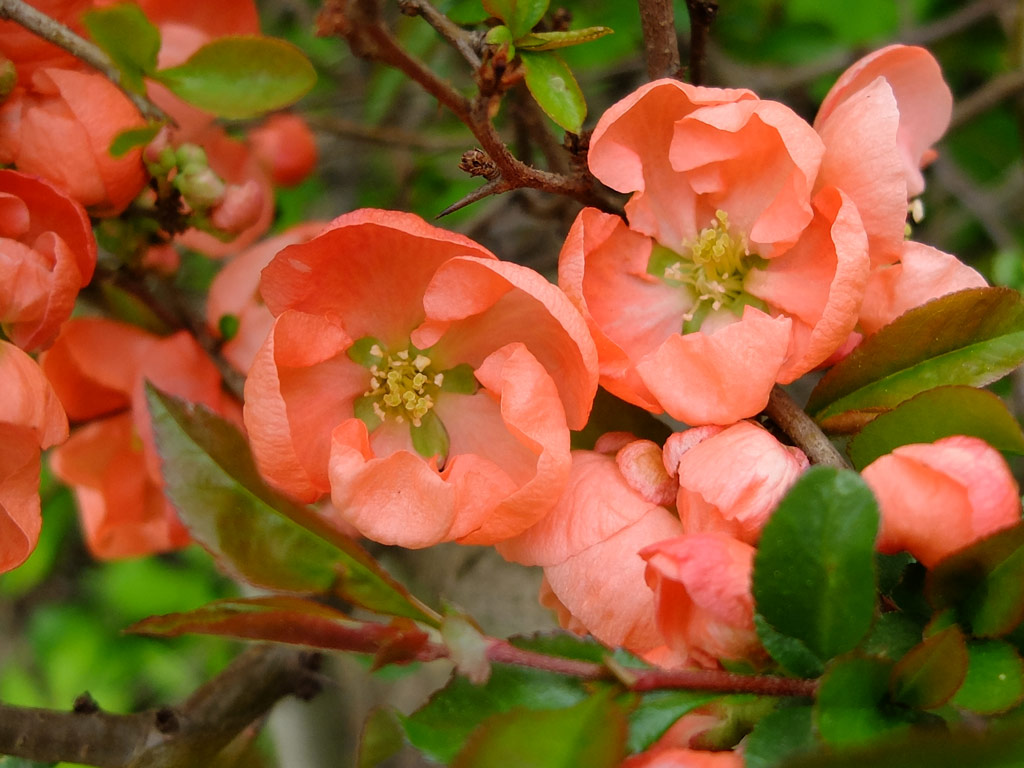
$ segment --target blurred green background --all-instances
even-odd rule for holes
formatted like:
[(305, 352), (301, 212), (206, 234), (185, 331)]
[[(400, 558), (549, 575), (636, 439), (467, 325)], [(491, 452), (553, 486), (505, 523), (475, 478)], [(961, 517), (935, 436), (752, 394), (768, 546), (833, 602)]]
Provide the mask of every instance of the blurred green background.
[[(862, 0), (854, 4), (813, 0), (720, 0), (720, 12), (711, 32), (708, 85), (755, 88), (762, 97), (781, 99), (809, 119), (838, 73), (862, 54), (894, 41), (925, 45), (938, 57), (955, 98), (953, 125), (939, 146), (940, 157), (926, 173), (925, 219), (915, 230), (915, 238), (961, 256), (995, 283), (1024, 288), (1024, 170), (1021, 151), (1024, 123), (1024, 3), (1007, 0)], [(110, 563), (91, 561), (81, 541), (70, 492), (44, 477), (42, 488), (44, 527), (38, 550), (24, 566), (0, 577), (0, 699), (7, 703), (65, 709), (86, 690), (107, 710), (125, 712), (178, 701), (224, 666), (237, 651), (235, 644), (208, 638), (153, 639), (121, 634), (123, 628), (148, 615), (186, 610), (239, 592), (197, 547), (171, 555)], [(319, 3), (302, 0), (260, 1), (265, 33), (288, 38), (306, 50), (320, 71), (320, 83), (298, 107), (315, 128), (321, 153), (319, 172), (300, 186), (280, 193), (278, 230), (305, 219), (328, 219), (363, 205), (411, 210), (429, 219), (480, 184), (457, 169), (461, 154), (476, 145), (468, 130), (402, 76), (355, 58), (339, 40), (315, 38), (312, 30)], [(471, 235), (501, 256), (552, 273), (561, 241), (578, 209), (575, 203), (520, 190), (469, 206), (444, 220), (444, 225)], [(565, 52), (591, 107), (586, 126), (592, 127), (603, 109), (646, 80), (636, 4), (622, 0), (577, 0), (564, 3), (576, 28), (599, 24), (614, 28), (615, 34)], [(471, 72), (423, 20), (399, 15), (393, 2), (384, 3), (405, 46), (467, 93), (472, 89)], [(495, 616), (493, 593), (498, 588), (532, 603), (535, 593), (519, 594), (530, 587), (497, 571), (480, 596), (463, 598), (487, 629), (503, 628), (500, 603)], [(437, 561), (414, 560), (402, 563), (424, 594), (454, 586)], [(478, 0), (447, 0), (436, 4), (459, 23), (471, 24), (487, 18)], [(520, 158), (543, 165), (543, 157), (519, 140), (504, 108), (497, 121)], [(1001, 381), (998, 391), (1024, 413), (1020, 376)], [(478, 556), (445, 550), (449, 567), (476, 574)], [(688, 28), (685, 4), (675, 3), (684, 61)], [(276, 765), (272, 750), (265, 744), (245, 765)], [(0, 757), (3, 768), (29, 764)], [(552, 140), (561, 143), (561, 131), (549, 123)], [(347, 756), (323, 765), (349, 765)]]

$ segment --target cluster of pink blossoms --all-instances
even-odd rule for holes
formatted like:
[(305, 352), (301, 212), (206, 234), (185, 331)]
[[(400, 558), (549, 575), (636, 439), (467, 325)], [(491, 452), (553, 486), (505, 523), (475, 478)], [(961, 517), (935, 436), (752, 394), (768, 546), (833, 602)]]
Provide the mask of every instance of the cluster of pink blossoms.
[[(91, 220), (127, 215), (125, 210), (133, 203), (141, 210), (154, 204), (148, 183), (169, 156), (180, 165), (177, 183), (187, 206), (190, 196), (203, 201), (211, 227), (220, 236), (190, 228), (178, 237), (180, 243), (215, 258), (239, 252), (265, 233), (273, 218), (273, 186), (297, 184), (314, 169), (317, 148), (305, 122), (298, 115), (277, 114), (251, 129), (244, 140), (230, 137), (214, 117), (180, 100), (161, 86), (150, 83), (148, 97), (175, 120), (144, 152), (140, 147), (115, 157), (108, 148), (120, 133), (146, 125), (143, 118), (126, 94), (75, 57), (13, 22), (0, 21), (0, 325), (7, 340), (0, 341), (0, 382), (6, 395), (0, 421), (4, 456), (0, 457), (0, 573), (18, 566), (33, 551), (40, 530), (39, 451), (68, 440), (68, 418), (79, 423), (69, 441), (51, 454), (54, 473), (75, 489), (89, 548), (98, 557), (125, 557), (184, 546), (189, 536), (164, 498), (159, 465), (141, 392), (146, 379), (171, 393), (204, 404), (240, 421), (240, 408), (221, 392), (221, 378), (212, 362), (187, 332), (162, 339), (120, 322), (91, 318), (69, 320), (81, 290), (92, 282), (97, 267), (97, 245)], [(159, 67), (179, 65), (202, 45), (223, 35), (259, 34), (259, 21), (253, 0), (216, 3), (140, 0), (139, 7), (160, 31)], [(108, 0), (34, 0), (33, 7), (85, 35), (82, 14), (114, 4)], [(173, 268), (178, 256), (171, 246), (156, 246), (143, 258), (143, 266)], [(196, 172), (193, 180), (179, 157), (191, 158)], [(41, 353), (41, 367), (27, 353)]]

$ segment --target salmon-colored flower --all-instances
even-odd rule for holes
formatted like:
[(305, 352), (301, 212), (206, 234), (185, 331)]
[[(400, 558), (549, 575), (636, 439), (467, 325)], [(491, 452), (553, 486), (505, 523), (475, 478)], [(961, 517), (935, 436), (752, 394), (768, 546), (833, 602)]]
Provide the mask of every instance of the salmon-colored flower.
[(42, 357), (42, 366), (72, 420), (89, 422), (73, 432), (69, 440), (51, 454), (53, 474), (74, 488), (89, 549), (99, 558), (129, 557), (182, 547), (190, 538), (162, 493), (163, 484), (144, 392), (144, 383), (148, 380), (161, 390), (222, 412), (225, 406), (217, 370), (192, 337), (184, 331), (162, 339), (136, 328), (105, 319), (84, 318), (68, 321), (52, 348)]
[(646, 579), (656, 596), (657, 624), (668, 646), (693, 662), (709, 668), (719, 667), (719, 660), (758, 660), (763, 654), (754, 626), (754, 605), (750, 588), (755, 548), (722, 532), (692, 533), (645, 547), (639, 554), (647, 561)]
[(36, 363), (19, 348), (9, 343), (0, 341), (0, 384), (5, 392), (0, 401), (0, 574), (19, 566), (35, 548), (41, 528), (40, 503), (38, 492), (41, 450), (66, 440), (68, 433), (68, 421), (55, 393)]
[(928, 444), (904, 445), (877, 459), (862, 471), (862, 476), (877, 497), (882, 514), (877, 549), (887, 554), (906, 550), (929, 568), (949, 555), (992, 533), (1021, 521), (1021, 501), (1018, 486), (1002, 456), (987, 443), (975, 437), (953, 436)]
[(669, 79), (646, 85), (607, 111), (593, 133), (589, 156), (591, 170), (611, 188), (634, 193), (626, 207), (629, 223), (588, 208), (579, 215), (560, 254), (559, 283), (588, 318), (601, 358), (602, 384), (618, 396), (654, 411), (663, 410), (689, 424), (729, 424), (763, 409), (773, 384), (791, 381), (824, 361), (854, 329), (869, 268), (866, 234), (853, 200), (835, 183), (821, 184), (819, 174), (830, 148), (798, 115), (779, 103), (760, 100), (750, 91), (699, 88)]
[(211, 285), (207, 300), (207, 325), (215, 335), (222, 336), (224, 323), (236, 327), (221, 349), (223, 356), (234, 368), (243, 373), (247, 372), (259, 348), (267, 337), (273, 325), (273, 316), (266, 306), (259, 292), (260, 274), (278, 252), (287, 246), (308, 241), (324, 229), (326, 222), (307, 222), (298, 225), (277, 236), (264, 240), (232, 258), (218, 274)]
[(39, 68), (0, 106), (0, 162), (14, 164), (19, 170), (48, 178), (96, 215), (104, 216), (115, 215), (125, 208), (141, 190), (146, 180), (139, 148), (118, 157), (112, 156), (108, 151), (113, 138), (127, 129), (142, 127), (145, 122), (136, 108), (119, 89), (100, 73), (73, 69)]
[(269, 117), (248, 133), (249, 142), (257, 156), (270, 173), (275, 184), (287, 187), (299, 184), (311, 173), (317, 162), (318, 152), (313, 135), (306, 121), (299, 115), (288, 113), (278, 113)]
[(685, 531), (691, 533), (718, 531), (755, 545), (766, 521), (784, 495), (810, 463), (800, 449), (783, 445), (761, 426), (748, 421), (743, 421), (724, 429), (713, 427), (697, 428), (672, 435), (666, 443), (665, 453), (676, 465), (669, 470), (678, 478), (677, 509)]
[(62, 324), (70, 316), (78, 291), (91, 279), (96, 263), (97, 249), (88, 215), (81, 206), (45, 180), (12, 170), (0, 170), (0, 322), (9, 338), (25, 350), (34, 351), (50, 346)]
[[(680, 535), (683, 529), (677, 518), (664, 507), (648, 500), (625, 478), (614, 456), (589, 451), (578, 451), (573, 454), (572, 470), (567, 488), (555, 508), (525, 533), (498, 546), (499, 552), (508, 559), (524, 564), (543, 566), (549, 590), (568, 613), (561, 615), (563, 626), (582, 627), (604, 643), (647, 655), (665, 644), (656, 625), (653, 596), (644, 579), (644, 563), (638, 552), (650, 544)], [(617, 453), (629, 451), (628, 444)]]
[(313, 240), (284, 248), (264, 271), (260, 291), (277, 320), (252, 365), (246, 385), (245, 422), (259, 467), (272, 484), (308, 502), (330, 493), (337, 514), (372, 540), (421, 548), (445, 540), (488, 545), (519, 533), (548, 512), (566, 483), (569, 467), (568, 430), (585, 424), (596, 387), (596, 357), (583, 321), (557, 288), (529, 269), (501, 262), (470, 239), (432, 227), (411, 214), (364, 209), (338, 218)]

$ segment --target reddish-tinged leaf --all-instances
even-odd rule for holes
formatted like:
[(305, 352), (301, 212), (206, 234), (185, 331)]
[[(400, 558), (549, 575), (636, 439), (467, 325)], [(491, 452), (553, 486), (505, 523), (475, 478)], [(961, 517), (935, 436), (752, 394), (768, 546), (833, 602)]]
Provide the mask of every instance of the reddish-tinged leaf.
[(950, 386), (928, 390), (902, 403), (891, 411), (880, 415), (864, 427), (850, 442), (849, 453), (855, 468), (860, 470), (881, 456), (902, 445), (917, 443), (930, 443), (942, 438), (955, 435), (968, 435), (980, 438), (1002, 451), (1020, 454), (1024, 452), (1024, 433), (1016, 419), (1000, 398), (988, 391), (964, 386)]
[(150, 617), (130, 627), (128, 631), (139, 634), (166, 636), (178, 636), (184, 634), (204, 634), (303, 645), (326, 649), (371, 653), (405, 635), (417, 635), (426, 641), (426, 635), (414, 627), (389, 625), (354, 621), (344, 614), (315, 602), (301, 598), (279, 596), (273, 597), (216, 601), (193, 611)]
[(943, 705), (955, 694), (965, 679), (968, 665), (968, 652), (963, 634), (957, 625), (952, 625), (928, 637), (909, 651), (892, 669), (889, 684), (891, 694), (895, 700), (914, 708), (932, 709)]
[(846, 358), (829, 371), (811, 394), (807, 409), (821, 424), (834, 431), (854, 431), (876, 416), (923, 391), (946, 385), (983, 386), (1002, 377), (1024, 362), (1024, 299), (1013, 289), (988, 287), (965, 290), (941, 297), (907, 312), (866, 340)]

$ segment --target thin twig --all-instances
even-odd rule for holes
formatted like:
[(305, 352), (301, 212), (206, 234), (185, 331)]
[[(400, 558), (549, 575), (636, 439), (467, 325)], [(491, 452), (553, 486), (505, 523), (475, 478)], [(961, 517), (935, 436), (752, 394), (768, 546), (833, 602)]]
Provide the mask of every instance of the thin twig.
[(997, 76), (959, 101), (954, 109), (950, 125), (951, 130), (974, 118), (978, 115), (994, 107), (1002, 101), (1018, 94), (1024, 90), (1024, 70), (1017, 69)]
[(807, 456), (811, 463), (844, 468), (850, 468), (848, 463), (818, 426), (780, 386), (776, 385), (773, 389), (765, 412), (778, 427), (782, 429)]
[(667, 77), (677, 78), (680, 74), (681, 64), (672, 0), (639, 0), (639, 9), (642, 28), (648, 77), (652, 80)]
[(127, 89), (123, 83), (120, 71), (113, 62), (101, 49), (78, 35), (66, 26), (35, 9), (22, 0), (0, 0), (0, 19), (13, 21), (38, 36), (62, 48), (98, 71), (120, 89), (144, 116), (150, 119), (172, 122), (166, 113), (144, 96)]
[(480, 37), (464, 30), (450, 21), (447, 17), (435, 8), (426, 0), (399, 0), (399, 6), (402, 12), (408, 15), (418, 15), (425, 19), (474, 69), (480, 67), (481, 61), (478, 51), (481, 41)]
[(167, 768), (184, 765), (209, 765), (213, 757), (246, 727), (266, 713), (279, 699), (294, 693), (302, 695), (316, 692), (309, 653), (278, 646), (263, 645), (250, 647), (215, 678), (205, 684), (180, 706), (127, 715), (107, 713), (92, 707), (65, 712), (0, 704), (0, 754), (48, 763), (62, 761), (112, 768)]
[(705, 83), (706, 53), (710, 27), (718, 13), (718, 3), (714, 0), (686, 0), (690, 23), (689, 81), (696, 86)]
[(435, 137), (391, 126), (370, 125), (354, 120), (335, 116), (313, 115), (306, 115), (305, 118), (313, 130), (336, 135), (342, 137), (381, 145), (415, 149), (432, 152), (461, 151), (465, 146), (465, 141), (453, 138)]

